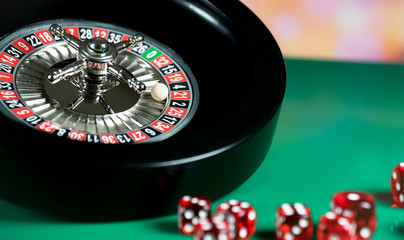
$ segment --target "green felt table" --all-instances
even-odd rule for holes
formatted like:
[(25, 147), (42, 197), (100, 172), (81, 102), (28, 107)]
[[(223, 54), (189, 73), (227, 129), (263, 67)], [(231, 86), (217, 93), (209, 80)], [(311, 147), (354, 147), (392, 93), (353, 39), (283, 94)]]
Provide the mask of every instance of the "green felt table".
[[(311, 208), (315, 225), (320, 216), (329, 210), (329, 203), (334, 193), (345, 190), (359, 190), (374, 194), (376, 201), (378, 226), (373, 239), (387, 239), (391, 240), (404, 238), (404, 210), (391, 208), (390, 177), (392, 170), (399, 162), (404, 161), (404, 66), (393, 64), (354, 63), (287, 59), (286, 64), (288, 75), (286, 94), (272, 146), (262, 165), (251, 178), (234, 191), (213, 203), (214, 208), (222, 201), (233, 199), (249, 201), (256, 208), (258, 215), (257, 231), (252, 239), (275, 239), (275, 212), (278, 206), (285, 202), (302, 202)], [(151, 219), (101, 223), (63, 221), (0, 200), (0, 240), (68, 240), (95, 239), (100, 240), (167, 239), (192, 239), (192, 237), (179, 234), (177, 230), (177, 216), (173, 215)]]

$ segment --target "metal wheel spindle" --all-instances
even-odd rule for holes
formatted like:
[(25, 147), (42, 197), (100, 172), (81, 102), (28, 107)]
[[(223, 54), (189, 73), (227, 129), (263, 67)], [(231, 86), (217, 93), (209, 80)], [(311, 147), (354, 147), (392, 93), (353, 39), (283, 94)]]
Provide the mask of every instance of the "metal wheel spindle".
[[(83, 101), (94, 103), (100, 103), (108, 113), (115, 113), (103, 95), (108, 91), (120, 83), (124, 83), (135, 90), (140, 94), (146, 90), (145, 84), (139, 81), (128, 71), (127, 71), (113, 62), (119, 54), (135, 46), (142, 46), (144, 37), (140, 34), (136, 34), (124, 41), (115, 44), (109, 43), (105, 38), (97, 37), (83, 41), (68, 33), (59, 25), (53, 23), (49, 29), (52, 34), (64, 40), (70, 46), (77, 51), (77, 61), (73, 62), (62, 68), (54, 68), (50, 69), (45, 73), (45, 77), (52, 85), (62, 80), (68, 80), (79, 89), (79, 96), (72, 101), (67, 107), (69, 109), (74, 109)], [(113, 76), (113, 78), (108, 77)]]

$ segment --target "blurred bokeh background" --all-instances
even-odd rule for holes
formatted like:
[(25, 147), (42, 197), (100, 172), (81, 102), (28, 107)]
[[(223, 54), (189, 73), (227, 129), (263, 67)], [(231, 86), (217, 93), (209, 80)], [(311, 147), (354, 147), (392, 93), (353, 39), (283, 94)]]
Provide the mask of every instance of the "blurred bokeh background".
[(247, 6), (265, 23), (275, 37), (285, 57), (310, 59), (331, 60), (399, 63), (404, 62), (404, 0), (276, 0), (240, 0)]

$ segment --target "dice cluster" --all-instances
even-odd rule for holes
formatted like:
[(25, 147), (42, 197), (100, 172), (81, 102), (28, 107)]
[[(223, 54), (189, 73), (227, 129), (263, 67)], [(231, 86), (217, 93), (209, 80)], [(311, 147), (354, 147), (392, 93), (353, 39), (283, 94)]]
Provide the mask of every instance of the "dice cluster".
[[(209, 198), (198, 196), (185, 196), (180, 199), (178, 206), (178, 226), (181, 232), (185, 234), (194, 236), (194, 240), (207, 239), (232, 240), (239, 239), (246, 239), (252, 237), (256, 229), (256, 210), (247, 202), (232, 200), (221, 203), (217, 208), (213, 216), (211, 214), (211, 202)], [(370, 194), (358, 191), (343, 191), (333, 195), (330, 205), (330, 211), (322, 215), (319, 220), (316, 232), (316, 240), (329, 240), (333, 239), (346, 240), (368, 240), (374, 235), (377, 225), (375, 203), (374, 197)], [(276, 214), (276, 239), (281, 240), (309, 240), (313, 238), (314, 232), (314, 227), (310, 209), (306, 206), (300, 203), (285, 203), (278, 207)], [(391, 190), (395, 203), (392, 207), (399, 208), (404, 208), (404, 162), (397, 165), (393, 170), (391, 176)]]
[[(331, 202), (331, 207), (330, 211), (322, 215), (318, 223), (316, 235), (316, 240), (329, 240), (333, 239), (346, 240), (363, 240), (370, 239), (374, 233), (376, 228), (376, 214), (373, 196), (367, 193), (355, 191), (339, 192), (334, 195)], [(300, 203), (282, 204), (278, 209), (276, 215), (276, 235), (278, 240), (307, 240), (312, 239), (314, 228), (309, 208)]]
[(211, 202), (209, 198), (201, 196), (184, 196), (179, 200), (178, 207), (178, 227), (181, 233), (194, 236), (194, 240), (211, 239), (225, 240), (246, 239), (251, 237), (255, 234), (257, 217), (254, 207), (248, 202), (236, 200), (230, 200), (220, 204), (213, 215), (211, 215)]
[[(209, 198), (200, 196), (183, 196), (178, 203), (178, 227), (181, 233), (194, 236), (194, 240), (203, 240), (207, 239), (216, 240), (226, 240), (247, 239), (252, 237), (256, 231), (257, 215), (255, 210), (251, 204), (247, 202), (235, 200), (226, 201), (220, 204), (213, 215), (211, 215), (211, 202)], [(372, 195), (364, 192), (356, 191), (343, 191), (333, 195), (330, 205), (330, 211), (322, 215), (319, 220), (316, 233), (316, 240), (330, 240), (334, 239), (345, 240), (369, 240), (373, 235), (376, 228), (376, 217), (375, 202)], [(313, 238), (314, 232), (314, 227), (310, 208), (300, 203), (284, 203), (277, 208), (275, 221), (276, 229), (276, 239), (281, 240), (309, 240)]]

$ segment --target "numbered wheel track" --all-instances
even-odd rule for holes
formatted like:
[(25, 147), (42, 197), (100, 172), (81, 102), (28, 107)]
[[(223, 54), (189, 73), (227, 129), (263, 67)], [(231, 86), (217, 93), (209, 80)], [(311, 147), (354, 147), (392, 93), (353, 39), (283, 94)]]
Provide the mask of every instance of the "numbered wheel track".
[[(21, 97), (28, 106), (36, 113), (50, 121), (64, 127), (95, 134), (108, 133), (118, 133), (132, 131), (152, 122), (159, 116), (166, 107), (166, 101), (154, 101), (150, 95), (151, 87), (158, 82), (164, 83), (160, 76), (156, 74), (155, 70), (145, 62), (131, 54), (121, 54), (115, 62), (129, 71), (140, 81), (145, 82), (147, 89), (135, 103), (136, 95), (134, 91), (126, 86), (121, 86), (118, 90), (114, 89), (114, 93), (105, 95), (112, 102), (123, 101), (130, 102), (125, 104), (128, 109), (124, 109), (116, 114), (105, 114), (105, 111), (100, 106), (98, 110), (91, 104), (84, 111), (89, 112), (94, 111), (99, 113), (98, 115), (85, 113), (74, 110), (66, 109), (66, 105), (76, 97), (78, 93), (76, 88), (69, 83), (66, 83), (53, 86), (44, 81), (44, 75), (47, 70), (58, 63), (68, 60), (75, 59), (76, 53), (70, 49), (66, 44), (60, 44), (44, 48), (31, 55), (22, 62), (17, 73), (16, 82), (16, 86)], [(63, 91), (63, 99), (58, 101), (52, 96), (59, 97), (56, 91)], [(126, 100), (121, 98), (126, 96)], [(122, 105), (117, 107), (122, 109)]]

